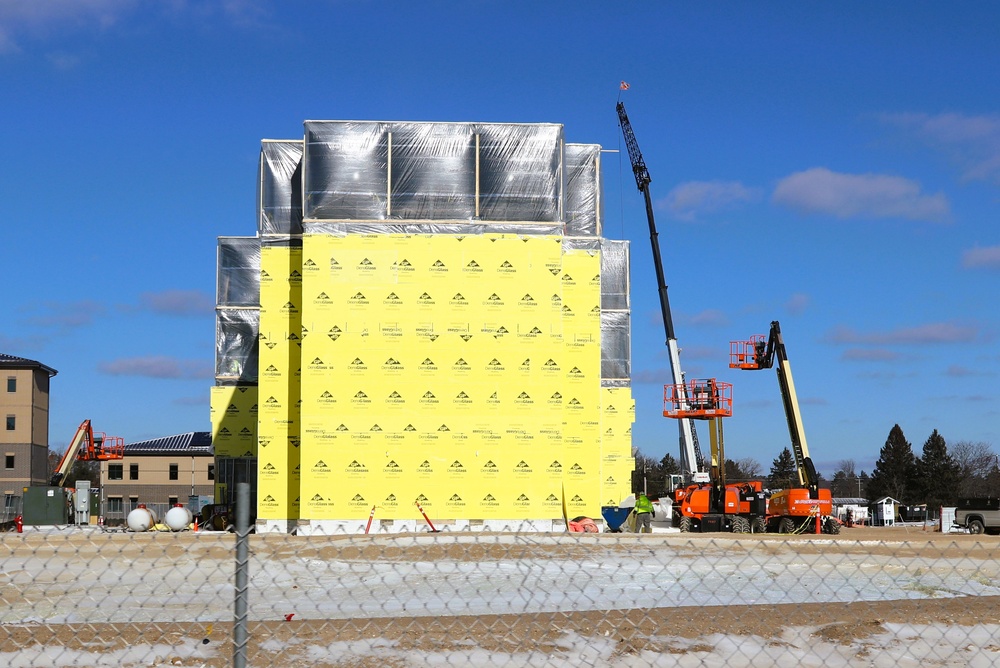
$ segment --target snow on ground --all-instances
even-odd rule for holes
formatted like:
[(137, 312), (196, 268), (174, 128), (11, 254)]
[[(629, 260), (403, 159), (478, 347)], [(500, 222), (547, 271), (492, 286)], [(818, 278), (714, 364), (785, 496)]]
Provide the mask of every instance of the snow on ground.
[[(827, 541), (815, 540), (810, 550), (778, 549), (775, 543), (734, 549), (731, 541), (656, 540), (637, 543), (635, 537), (576, 537), (520, 534), (325, 538), (333, 556), (302, 548), (322, 541), (292, 537), (253, 539), (250, 569), (250, 620), (278, 620), (292, 612), (297, 620), (350, 619), (636, 609), (896, 600), (1000, 594), (1000, 565), (995, 559), (904, 551), (888, 556), (873, 550), (824, 550)], [(19, 624), (89, 622), (208, 622), (233, 620), (233, 537), (226, 534), (112, 535), (94, 532), (75, 542), (60, 533), (22, 549), (6, 538), (0, 556), (1, 620), (9, 629)], [(437, 652), (401, 649), (385, 638), (317, 646), (301, 640), (280, 648), (289, 666), (330, 660), (373, 659), (386, 665), (503, 666), (801, 666), (993, 666), (1000, 658), (1000, 627), (996, 623), (970, 627), (884, 624), (881, 633), (837, 643), (816, 635), (813, 627), (789, 626), (779, 639), (752, 636), (660, 637), (671, 653), (620, 654), (615, 638), (582, 638), (566, 631), (557, 649), (544, 653), (505, 653), (474, 648)], [(0, 649), (0, 664), (15, 667), (44, 665), (191, 666), (230, 655), (227, 641), (204, 646), (193, 641), (182, 645), (142, 644), (119, 650), (67, 651), (63, 648)], [(471, 557), (474, 545), (514, 550), (511, 558)], [(448, 557), (420, 558), (423, 549), (446, 549)], [(374, 545), (380, 550), (378, 559), (360, 556)]]
[[(607, 536), (586, 543), (586, 551), (555, 549), (580, 543), (564, 536), (519, 534), (484, 536), (456, 535), (378, 537), (382, 557), (345, 559), (267, 549), (266, 545), (308, 545), (309, 538), (254, 542), (250, 567), (250, 619), (278, 619), (292, 611), (300, 619), (348, 619), (386, 616), (471, 615), (721, 605), (729, 606), (890, 600), (1000, 594), (1000, 565), (995, 560), (935, 555), (875, 556), (859, 551), (734, 550), (728, 542), (661, 541), (653, 547)], [(218, 621), (231, 619), (234, 593), (232, 552), (232, 539), (225, 534), (183, 537), (185, 553), (165, 558), (164, 549), (178, 545), (179, 534), (141, 535), (140, 540), (110, 541), (102, 534), (92, 534), (93, 553), (65, 554), (19, 550), (0, 560), (0, 582), (17, 586), (23, 593), (0, 609), (2, 623), (45, 622), (49, 623), (138, 621)], [(517, 559), (470, 558), (466, 551), (485, 544), (524, 548)], [(394, 558), (391, 554), (423, 547), (452, 547), (453, 558), (420, 559)], [(339, 546), (373, 545), (372, 539), (353, 537), (334, 543)], [(75, 601), (72, 606), (53, 604), (63, 596)]]
[[(820, 666), (831, 668), (862, 666), (874, 668), (922, 668), (926, 666), (990, 668), (1000, 662), (1000, 647), (997, 643), (1000, 625), (962, 627), (886, 624), (886, 632), (846, 643), (834, 643), (817, 638), (814, 627), (789, 627), (779, 639), (715, 634), (694, 640), (664, 636), (658, 639), (672, 648), (669, 653), (640, 652), (620, 655), (614, 639), (582, 637), (572, 633), (564, 634), (555, 651), (510, 653), (476, 648), (438, 652), (398, 649), (394, 643), (380, 638), (345, 643), (286, 645), (270, 649), (283, 652), (284, 666), (328, 665), (335, 660), (346, 667), (368, 661), (363, 665), (472, 667), (489, 666), (511, 668), (524, 666), (618, 668), (639, 666), (691, 668), (709, 666), (740, 668)], [(81, 666), (198, 666), (213, 658), (228, 656), (229, 646), (140, 644), (121, 651), (67, 651), (61, 648), (36, 648), (0, 653), (0, 663), (11, 668)]]

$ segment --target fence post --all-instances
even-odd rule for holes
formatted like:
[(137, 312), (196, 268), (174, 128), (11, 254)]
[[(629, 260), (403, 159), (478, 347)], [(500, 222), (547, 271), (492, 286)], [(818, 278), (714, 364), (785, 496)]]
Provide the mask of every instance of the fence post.
[(234, 647), (233, 664), (234, 668), (245, 668), (247, 659), (248, 632), (247, 627), (248, 620), (249, 520), (250, 488), (248, 483), (238, 483), (236, 493), (235, 523), (236, 539), (235, 599), (234, 610)]

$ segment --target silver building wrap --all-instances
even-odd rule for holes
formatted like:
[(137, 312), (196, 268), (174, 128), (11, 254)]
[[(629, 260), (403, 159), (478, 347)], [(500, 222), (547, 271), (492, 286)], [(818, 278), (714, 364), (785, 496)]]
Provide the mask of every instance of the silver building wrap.
[(276, 235), (296, 235), (302, 233), (302, 206), (301, 171), (303, 144), (302, 140), (263, 140), (261, 147), (257, 187), (257, 198), (258, 232), (259, 236)]
[(257, 185), (257, 237), (223, 237), (219, 238), (216, 370), (217, 385), (256, 383), (260, 253), (261, 243), (284, 243), (303, 234), (387, 233), (476, 234), (482, 233), (563, 234), (565, 246), (602, 252), (602, 379), (605, 385), (628, 385), (630, 373), (629, 242), (602, 238), (602, 205), (601, 148), (598, 144), (565, 144), (562, 125), (355, 121), (305, 121), (303, 140), (262, 140)]
[(257, 359), (260, 312), (259, 308), (261, 240), (255, 237), (219, 237), (217, 255), (216, 359), (216, 385), (252, 385), (257, 383), (258, 363)]

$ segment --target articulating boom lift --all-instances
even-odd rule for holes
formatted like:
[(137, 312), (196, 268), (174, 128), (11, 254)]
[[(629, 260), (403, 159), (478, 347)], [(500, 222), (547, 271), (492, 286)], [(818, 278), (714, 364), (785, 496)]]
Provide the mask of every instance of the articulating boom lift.
[(822, 532), (839, 534), (840, 524), (831, 516), (832, 504), (830, 489), (819, 489), (819, 478), (809, 453), (790, 364), (778, 321), (772, 321), (768, 338), (757, 334), (747, 341), (731, 341), (730, 367), (747, 370), (756, 370), (773, 367), (777, 358), (777, 375), (791, 442), (791, 450), (796, 464), (799, 487), (779, 490), (771, 495), (768, 512), (768, 530), (789, 533), (802, 528), (808, 530), (807, 521), (815, 521), (819, 515)]
[(81, 423), (49, 482), (51, 486), (61, 487), (65, 482), (66, 478), (75, 461), (118, 460), (123, 459), (124, 451), (123, 439), (119, 437), (109, 437), (101, 432), (95, 433), (92, 429), (91, 422), (89, 419)]

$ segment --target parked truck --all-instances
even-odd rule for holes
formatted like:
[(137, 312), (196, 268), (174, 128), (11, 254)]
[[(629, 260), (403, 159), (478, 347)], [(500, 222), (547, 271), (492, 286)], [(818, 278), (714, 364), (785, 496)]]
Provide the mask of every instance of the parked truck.
[(955, 513), (954, 526), (966, 529), (973, 534), (1000, 534), (1000, 498), (986, 497), (975, 497), (971, 498), (959, 498)]

